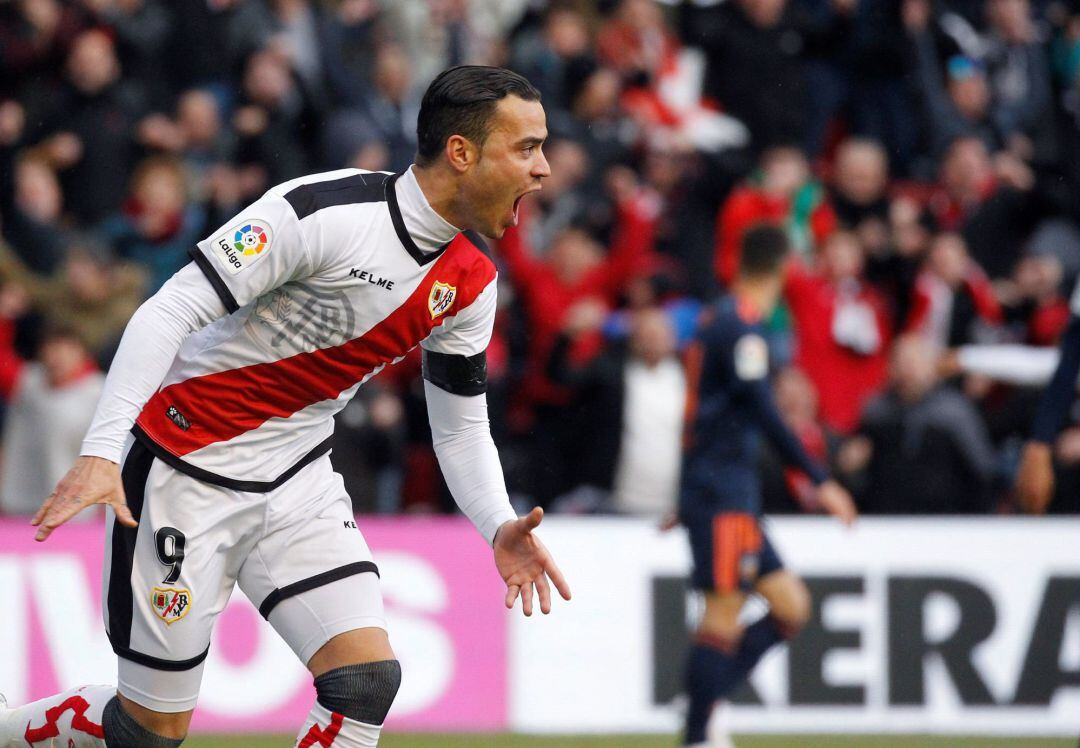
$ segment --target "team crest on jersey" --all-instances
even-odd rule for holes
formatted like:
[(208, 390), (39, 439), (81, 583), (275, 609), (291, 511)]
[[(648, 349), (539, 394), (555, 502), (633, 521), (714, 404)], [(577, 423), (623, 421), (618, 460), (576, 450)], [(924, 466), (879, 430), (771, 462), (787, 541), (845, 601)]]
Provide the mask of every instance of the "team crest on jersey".
[(432, 286), (428, 301), (428, 306), (432, 319), (439, 317), (449, 309), (456, 299), (456, 287), (442, 282), (436, 281)]
[(191, 592), (187, 589), (154, 587), (150, 597), (152, 608), (157, 616), (168, 624), (175, 622), (183, 618), (191, 607), (192, 599)]
[(252, 221), (242, 223), (227, 230), (214, 238), (210, 243), (213, 253), (230, 274), (237, 274), (270, 251), (273, 236), (271, 226), (264, 221)]

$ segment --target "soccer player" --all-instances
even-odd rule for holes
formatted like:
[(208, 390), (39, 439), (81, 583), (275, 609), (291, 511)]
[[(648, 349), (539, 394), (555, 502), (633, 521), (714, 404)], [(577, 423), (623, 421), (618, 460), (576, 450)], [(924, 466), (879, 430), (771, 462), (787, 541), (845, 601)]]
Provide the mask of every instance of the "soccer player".
[(1041, 398), (1029, 441), (1024, 446), (1016, 481), (1017, 493), (1023, 510), (1037, 514), (1044, 513), (1052, 498), (1054, 490), (1054, 479), (1052, 445), (1069, 414), (1076, 395), (1077, 379), (1080, 368), (1080, 282), (1078, 282), (1071, 297), (1069, 322), (1060, 342), (1060, 359), (1052, 378)]
[(520, 596), (524, 614), (551, 610), (551, 584), (568, 600), (569, 586), (535, 533), (543, 511), (518, 518), (510, 506), (487, 419), (485, 353), (495, 314), (496, 272), (474, 232), (498, 238), (517, 221), (519, 202), (551, 173), (541, 148), (548, 133), (538, 91), (523, 78), (498, 67), (461, 66), (440, 73), (421, 100), (416, 164), (396, 176), (349, 169), (295, 179), (272, 189), (192, 250), (192, 261), (139, 309), (128, 325), (79, 459), (33, 519), (40, 541), (82, 509), (97, 502), (111, 507), (105, 567), (105, 625), (119, 662), (118, 687), (84, 687), (0, 714), (0, 747), (34, 745), (123, 748), (177, 747), (185, 737), (197, 697), (213, 624), (237, 583), (314, 675), (317, 699), (297, 740), (297, 746), (374, 746), (400, 682), (400, 667), (388, 642), (376, 564), (352, 518), (350, 501), (326, 454), (334, 416), (365, 381), (420, 343), (430, 423), (442, 471), (459, 505), (493, 548), (495, 565), (507, 584), (507, 608)]
[[(706, 746), (706, 728), (714, 705), (741, 684), (767, 649), (798, 632), (810, 613), (809, 591), (799, 577), (785, 570), (760, 521), (759, 445), (762, 435), (768, 437), (788, 464), (805, 472), (816, 486), (815, 497), (822, 508), (850, 524), (857, 514), (849, 494), (808, 457), (797, 438), (783, 422), (774, 403), (769, 381), (769, 357), (761, 322), (774, 309), (782, 293), (784, 270), (789, 248), (787, 236), (778, 226), (758, 225), (743, 235), (738, 273), (730, 294), (720, 300), (690, 350), (688, 379), (697, 382), (697, 402), (689, 422), (680, 501), (680, 519), (688, 530), (693, 560), (692, 585), (704, 593), (705, 609), (688, 659), (686, 680), (689, 702), (684, 738), (685, 745)], [(745, 628), (738, 616), (750, 591), (758, 593), (769, 605), (768, 615)]]

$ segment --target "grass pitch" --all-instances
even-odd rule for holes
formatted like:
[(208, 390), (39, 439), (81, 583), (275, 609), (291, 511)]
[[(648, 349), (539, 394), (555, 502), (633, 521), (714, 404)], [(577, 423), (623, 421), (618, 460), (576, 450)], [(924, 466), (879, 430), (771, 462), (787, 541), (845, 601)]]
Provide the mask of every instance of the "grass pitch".
[[(781, 736), (749, 736), (736, 739), (737, 748), (1077, 748), (1076, 739), (955, 737), (951, 736), (820, 736), (785, 735)], [(678, 741), (675, 737), (655, 736), (574, 736), (542, 737), (518, 735), (488, 735), (386, 734), (380, 742), (380, 748), (676, 748)], [(220, 737), (200, 736), (185, 741), (185, 748), (290, 748), (293, 739), (286, 736)]]

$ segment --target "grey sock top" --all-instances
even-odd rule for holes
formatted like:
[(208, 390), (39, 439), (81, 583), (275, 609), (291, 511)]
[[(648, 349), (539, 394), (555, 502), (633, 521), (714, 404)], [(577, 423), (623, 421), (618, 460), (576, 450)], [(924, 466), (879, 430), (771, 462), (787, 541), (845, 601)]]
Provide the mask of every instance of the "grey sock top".
[(140, 724), (122, 708), (118, 698), (114, 696), (104, 707), (102, 723), (107, 748), (178, 748), (184, 740), (164, 737), (152, 732)]

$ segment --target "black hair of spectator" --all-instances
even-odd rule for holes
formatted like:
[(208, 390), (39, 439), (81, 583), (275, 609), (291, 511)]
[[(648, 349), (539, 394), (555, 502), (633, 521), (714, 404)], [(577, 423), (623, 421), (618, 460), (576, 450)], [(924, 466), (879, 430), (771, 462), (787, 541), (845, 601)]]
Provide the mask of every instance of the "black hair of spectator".
[(763, 278), (779, 273), (790, 250), (790, 242), (784, 229), (774, 224), (759, 223), (746, 230), (742, 237), (739, 275), (745, 278)]
[(421, 166), (430, 165), (444, 149), (447, 139), (456, 133), (481, 146), (491, 130), (491, 123), (498, 101), (512, 95), (528, 101), (540, 101), (540, 92), (522, 76), (504, 68), (472, 65), (463, 65), (450, 68), (439, 74), (430, 84), (423, 97), (418, 117), (417, 130), (418, 147), (417, 164)]

